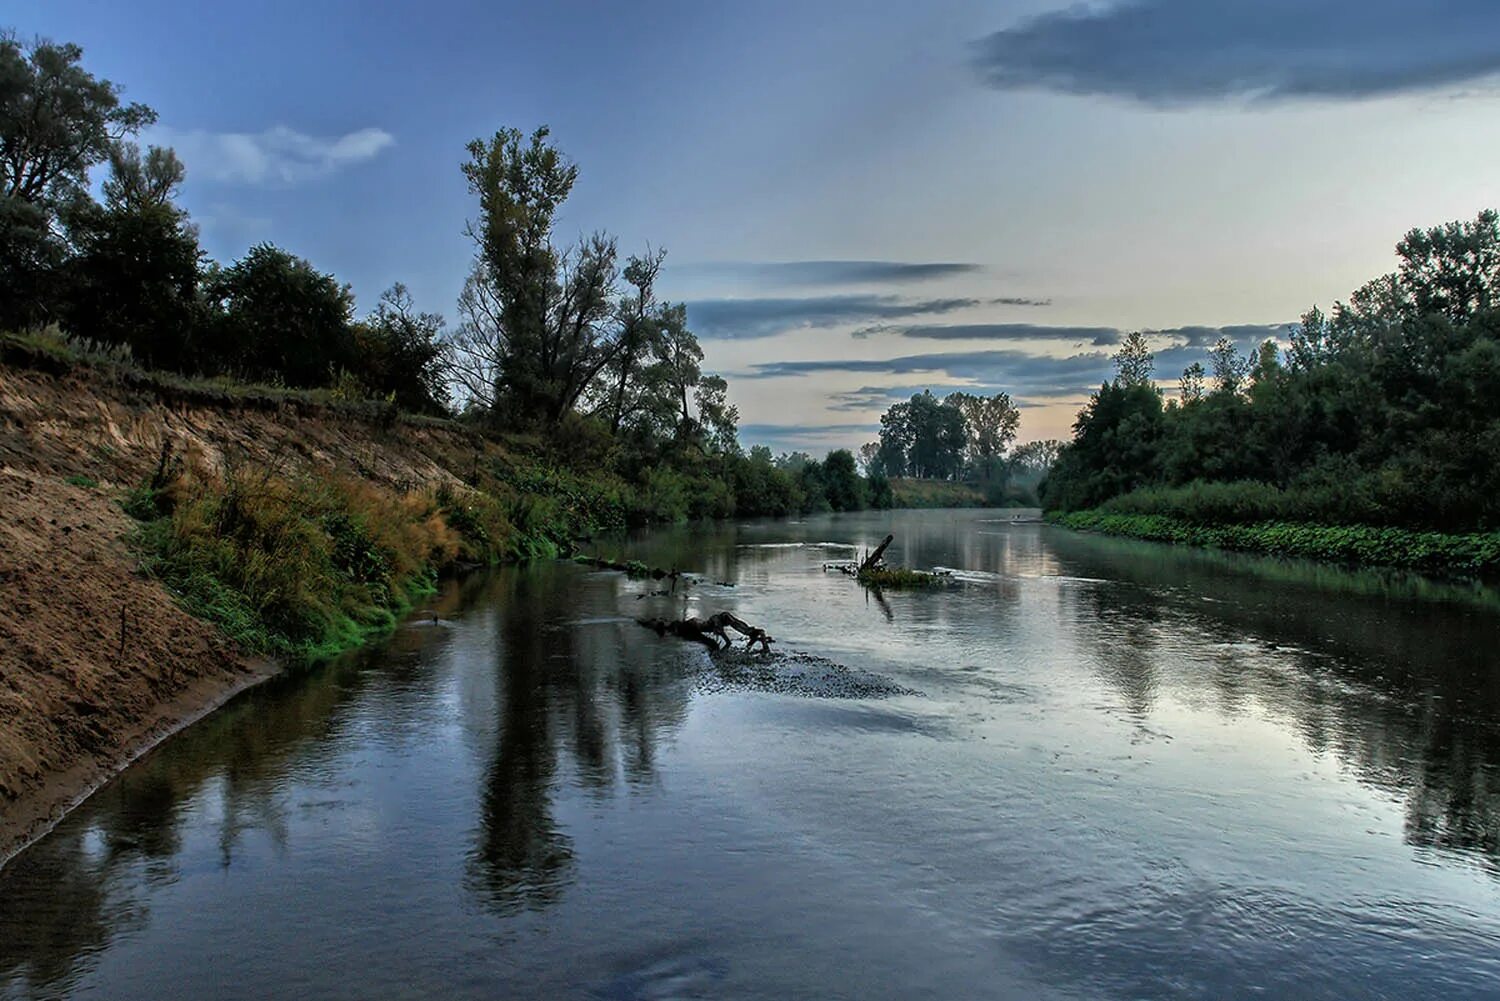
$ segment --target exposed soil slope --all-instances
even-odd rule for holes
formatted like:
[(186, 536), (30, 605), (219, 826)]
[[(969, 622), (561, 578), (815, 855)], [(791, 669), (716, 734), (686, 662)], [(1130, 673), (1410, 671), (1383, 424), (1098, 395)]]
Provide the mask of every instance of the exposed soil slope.
[(154, 743), (273, 671), (227, 643), (214, 627), (183, 612), (162, 585), (140, 575), (126, 538), (134, 524), (118, 505), (122, 494), (151, 474), (165, 440), (190, 461), (217, 468), (228, 462), (287, 471), (300, 466), (357, 476), (399, 489), (456, 479), (451, 471), (476, 462), (485, 446), (455, 427), (365, 418), (353, 409), (266, 398), (237, 397), (87, 369), (61, 375), (0, 364), (0, 861), (47, 827), (82, 797)]

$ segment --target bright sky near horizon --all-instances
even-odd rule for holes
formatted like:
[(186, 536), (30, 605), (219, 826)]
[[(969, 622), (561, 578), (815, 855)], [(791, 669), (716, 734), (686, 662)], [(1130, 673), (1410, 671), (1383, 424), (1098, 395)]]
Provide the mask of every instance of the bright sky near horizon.
[(689, 304), (690, 322), (741, 410), (743, 442), (819, 452), (872, 440), (888, 403), (921, 390), (1009, 391), (1024, 407), (1021, 439), (1064, 437), (1079, 405), (1108, 373), (1121, 330), (1153, 329), (1160, 377), (1172, 379), (1223, 331), (1246, 345), (1393, 267), (1392, 246), (1406, 229), (1467, 217), (1500, 202), (1500, 132), (1493, 127), (1500, 75), (1500, 4), (1490, 0), (1156, 0), (1078, 5), (1069, 0), (749, 2), (429, 2), (403, 5), (331, 0), (242, 4), (12, 0), (0, 26), (84, 46), (84, 65), (160, 113), (148, 141), (175, 146), (189, 170), (183, 196), (210, 255), (226, 262), (269, 240), (351, 283), (364, 310), (395, 280), (450, 319), (473, 252), (463, 225), (476, 211), (459, 170), (465, 142), (504, 127), (551, 126), (556, 143), (582, 168), (560, 235), (613, 232), (625, 253), (650, 245), (670, 251), (661, 291)]

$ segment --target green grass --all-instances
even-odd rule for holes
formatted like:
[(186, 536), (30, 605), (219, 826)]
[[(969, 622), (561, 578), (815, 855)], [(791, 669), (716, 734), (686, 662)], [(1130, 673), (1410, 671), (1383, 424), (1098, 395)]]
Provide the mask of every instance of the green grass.
[(1342, 526), (1276, 521), (1247, 524), (1201, 524), (1166, 515), (1115, 513), (1095, 510), (1048, 514), (1050, 521), (1068, 528), (1160, 542), (1377, 567), (1390, 567), (1432, 574), (1500, 578), (1500, 532), (1454, 534), (1386, 527)]
[(67, 477), (64, 482), (70, 485), (90, 489), (94, 489), (98, 487), (98, 482), (90, 477), (75, 474)]
[(883, 567), (861, 571), (856, 575), (859, 582), (866, 585), (883, 589), (917, 589), (931, 587), (943, 582), (944, 578), (935, 574), (903, 568), (886, 568)]
[(895, 508), (964, 508), (988, 506), (984, 493), (966, 484), (949, 481), (908, 478), (895, 478), (890, 480)]

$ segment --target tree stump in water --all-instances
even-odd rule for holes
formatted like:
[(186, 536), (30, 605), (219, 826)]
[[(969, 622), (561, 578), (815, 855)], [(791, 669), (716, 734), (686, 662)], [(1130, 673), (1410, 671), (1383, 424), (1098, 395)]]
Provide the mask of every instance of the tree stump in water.
[(881, 564), (884, 552), (894, 539), (894, 534), (888, 534), (876, 549), (865, 558), (858, 567), (858, 572), (863, 572), (873, 569)]

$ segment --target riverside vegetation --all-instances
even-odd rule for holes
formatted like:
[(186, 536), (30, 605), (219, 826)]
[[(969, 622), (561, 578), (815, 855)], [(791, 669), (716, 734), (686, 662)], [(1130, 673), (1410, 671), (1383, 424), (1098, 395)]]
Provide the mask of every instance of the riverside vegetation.
[[(919, 483), (922, 440), (913, 439), (912, 464), (888, 461), (862, 475), (850, 450), (835, 450), (825, 458), (741, 448), (726, 380), (701, 368), (703, 353), (682, 305), (660, 301), (655, 288), (665, 255), (655, 251), (620, 259), (614, 240), (600, 233), (567, 247), (556, 243), (553, 222), (579, 174), (541, 128), (529, 135), (507, 128), (469, 144), (462, 170), (478, 208), (468, 227), (476, 249), (454, 328), (395, 284), (360, 318), (349, 286), (282, 248), (263, 242), (229, 265), (206, 260), (193, 222), (175, 200), (187, 169), (172, 149), (131, 142), (157, 115), (85, 69), (79, 47), (0, 34), (0, 69), (10, 84), (0, 115), (0, 308), (0, 361), (64, 376), (79, 371), (160, 397), (233, 407), (289, 407), (354, 417), (377, 431), (429, 421), (474, 436), (477, 459), (445, 470), (453, 482), (392, 487), (304, 462), (173, 454), (168, 440), (152, 479), (120, 499), (139, 525), (133, 537), (144, 567), (184, 603), (252, 650), (292, 657), (319, 656), (354, 644), (389, 625), (445, 568), (559, 554), (576, 539), (639, 524), (925, 504), (983, 504), (986, 492), (958, 481), (950, 460), (941, 486)], [(945, 424), (945, 445), (993, 461), (1014, 432), (1014, 420), (1000, 437), (962, 416)], [(965, 414), (981, 415), (983, 400), (964, 397)], [(95, 167), (107, 172), (96, 196), (89, 175)], [(988, 466), (983, 480), (993, 495), (999, 481)], [(996, 412), (1015, 414), (1002, 394)]]
[(1500, 213), (1485, 211), (1472, 221), (1410, 231), (1397, 245), (1398, 270), (1368, 283), (1326, 315), (1315, 306), (1294, 326), (1286, 352), (1269, 339), (1247, 356), (1223, 339), (1210, 352), (1208, 369), (1196, 362), (1183, 371), (1176, 399), (1165, 399), (1154, 377), (1154, 358), (1142, 334), (1128, 336), (1116, 359), (1117, 377), (1093, 394), (1041, 492), (1051, 518), (1067, 526), (1158, 540), (1445, 573), (1495, 576), (1500, 568), (1500, 326)]

